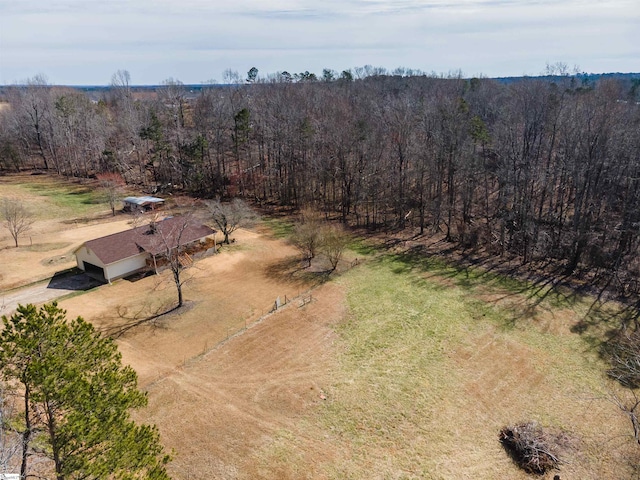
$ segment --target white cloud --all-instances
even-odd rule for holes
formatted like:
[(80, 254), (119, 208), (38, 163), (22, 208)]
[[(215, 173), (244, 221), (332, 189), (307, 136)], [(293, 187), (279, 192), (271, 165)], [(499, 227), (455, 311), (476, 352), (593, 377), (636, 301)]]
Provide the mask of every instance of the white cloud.
[(106, 84), (114, 70), (127, 68), (135, 83), (157, 83), (170, 76), (189, 82), (198, 82), (213, 77), (221, 78), (221, 72), (229, 67), (245, 72), (255, 64), (263, 74), (279, 70), (320, 72), (324, 66), (338, 70), (369, 63), (394, 69), (398, 65), (445, 72), (461, 68), (466, 74), (511, 75), (540, 73), (546, 62), (562, 61), (589, 71), (639, 71), (640, 48), (635, 38), (640, 16), (637, 0), (400, 0), (394, 1), (372, 0), (242, 0), (228, 1), (182, 0), (46, 0), (0, 0), (0, 83), (10, 83), (44, 71), (54, 83)]

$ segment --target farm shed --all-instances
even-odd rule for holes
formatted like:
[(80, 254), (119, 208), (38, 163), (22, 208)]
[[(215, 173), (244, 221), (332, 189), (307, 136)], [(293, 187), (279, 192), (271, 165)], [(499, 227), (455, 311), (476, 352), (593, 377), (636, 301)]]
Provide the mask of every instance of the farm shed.
[(156, 209), (164, 204), (164, 199), (156, 197), (150, 196), (135, 197), (131, 196), (132, 197), (126, 197), (123, 201), (123, 211), (147, 211)]
[(196, 242), (204, 242), (208, 236), (215, 235), (215, 230), (205, 225), (185, 221), (184, 217), (177, 216), (168, 218), (158, 222), (88, 241), (78, 248), (75, 253), (78, 268), (84, 271), (91, 276), (105, 282), (109, 282), (147, 269), (156, 264), (156, 259), (163, 256), (170, 249), (187, 246)]

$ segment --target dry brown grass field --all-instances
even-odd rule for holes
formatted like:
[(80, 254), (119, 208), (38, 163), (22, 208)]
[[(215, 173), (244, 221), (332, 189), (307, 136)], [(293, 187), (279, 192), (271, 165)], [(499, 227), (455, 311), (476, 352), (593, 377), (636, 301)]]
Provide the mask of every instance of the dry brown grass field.
[[(608, 398), (614, 387), (604, 376), (605, 366), (592, 346), (572, 328), (585, 317), (586, 306), (581, 303), (562, 305), (537, 302), (502, 285), (465, 286), (459, 278), (416, 267), (398, 256), (369, 255), (359, 265), (320, 285), (316, 276), (300, 274), (295, 248), (272, 235), (266, 225), (235, 232), (236, 242), (216, 255), (199, 260), (185, 273), (190, 279), (185, 288), (186, 307), (146, 322), (142, 320), (173, 305), (176, 292), (167, 272), (135, 281), (121, 280), (60, 301), (70, 317), (80, 315), (116, 338), (125, 362), (137, 369), (140, 386), (149, 393), (149, 407), (135, 414), (139, 420), (158, 424), (165, 447), (174, 454), (169, 473), (176, 479), (462, 479), (531, 478), (516, 467), (498, 443), (498, 430), (505, 425), (530, 420), (565, 433), (572, 441), (562, 452), (562, 468), (541, 478), (583, 479), (631, 479), (639, 456), (630, 436), (632, 426)], [(6, 248), (0, 251), (0, 264), (10, 261), (13, 267), (2, 270), (5, 284), (15, 285), (49, 272), (41, 263), (46, 258), (70, 252), (78, 242), (127, 227), (122, 216), (111, 222), (100, 206), (81, 215), (85, 223), (73, 229), (73, 210), (60, 209), (55, 217), (34, 225), (34, 244), (66, 245), (47, 252)], [(0, 177), (0, 188), (46, 206), (48, 199)], [(269, 314), (276, 298), (292, 300), (277, 312)], [(300, 293), (311, 292), (312, 301), (301, 307)], [(21, 278), (10, 277), (12, 269), (24, 271)]]
[(106, 235), (128, 228), (129, 217), (122, 216), (112, 217), (108, 205), (100, 201), (100, 197), (96, 195), (94, 186), (75, 183), (63, 183), (44, 175), (23, 175), (0, 176), (0, 198), (6, 197), (20, 199), (33, 213), (34, 219), (31, 229), (19, 238), (19, 245), (16, 249), (7, 228), (0, 228), (0, 292), (50, 277), (58, 272), (75, 266), (74, 250), (88, 239)]

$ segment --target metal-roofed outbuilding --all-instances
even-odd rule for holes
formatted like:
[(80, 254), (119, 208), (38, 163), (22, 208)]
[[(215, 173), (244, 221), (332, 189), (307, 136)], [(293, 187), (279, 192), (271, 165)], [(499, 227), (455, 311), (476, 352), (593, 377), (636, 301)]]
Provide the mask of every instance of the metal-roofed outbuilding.
[(143, 211), (154, 210), (164, 204), (165, 200), (160, 198), (151, 196), (147, 196), (135, 197), (131, 196), (123, 199), (124, 206), (123, 207), (124, 211), (137, 211), (135, 210)]

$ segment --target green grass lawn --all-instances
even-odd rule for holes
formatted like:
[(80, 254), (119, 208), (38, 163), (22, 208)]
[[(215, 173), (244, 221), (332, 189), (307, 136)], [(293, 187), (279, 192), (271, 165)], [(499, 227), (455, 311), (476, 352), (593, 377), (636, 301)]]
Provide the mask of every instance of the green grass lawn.
[(34, 213), (39, 220), (51, 218), (66, 219), (79, 218), (97, 215), (109, 210), (109, 206), (103, 193), (90, 181), (83, 183), (64, 179), (59, 177), (44, 175), (40, 176), (26, 175), (11, 175), (0, 178), (3, 196), (20, 198)]
[(261, 219), (261, 224), (270, 229), (272, 237), (280, 239), (290, 237), (293, 233), (296, 225), (292, 222), (278, 218), (269, 217), (265, 217)]
[(84, 216), (97, 213), (109, 208), (104, 196), (100, 190), (88, 185), (84, 185), (73, 183), (62, 182), (56, 179), (36, 184), (30, 183), (22, 185), (34, 194), (41, 197), (45, 197), (47, 204), (58, 210), (61, 216), (75, 215)]
[[(573, 463), (564, 469), (578, 478), (610, 478), (611, 472), (628, 472), (628, 465), (621, 463), (622, 452), (602, 450), (601, 442), (611, 441), (608, 450), (634, 448), (628, 440), (621, 448), (617, 440), (631, 433), (616, 407), (607, 401), (606, 367), (591, 344), (568, 329), (571, 324), (580, 320), (580, 309), (572, 313), (555, 305), (552, 298), (540, 300), (521, 284), (495, 277), (484, 283), (479, 271), (460, 272), (439, 262), (409, 262), (406, 257), (383, 255), (355, 269), (338, 280), (347, 289), (350, 314), (338, 329), (343, 345), (335, 385), (321, 417), (324, 428), (346, 453), (343, 460), (328, 467), (330, 478), (527, 478), (507, 457), (496, 438), (501, 427), (521, 421), (535, 420), (547, 427), (568, 433), (581, 447), (563, 454)], [(511, 297), (509, 304), (488, 302), (477, 294), (480, 287), (484, 296), (488, 290)]]

